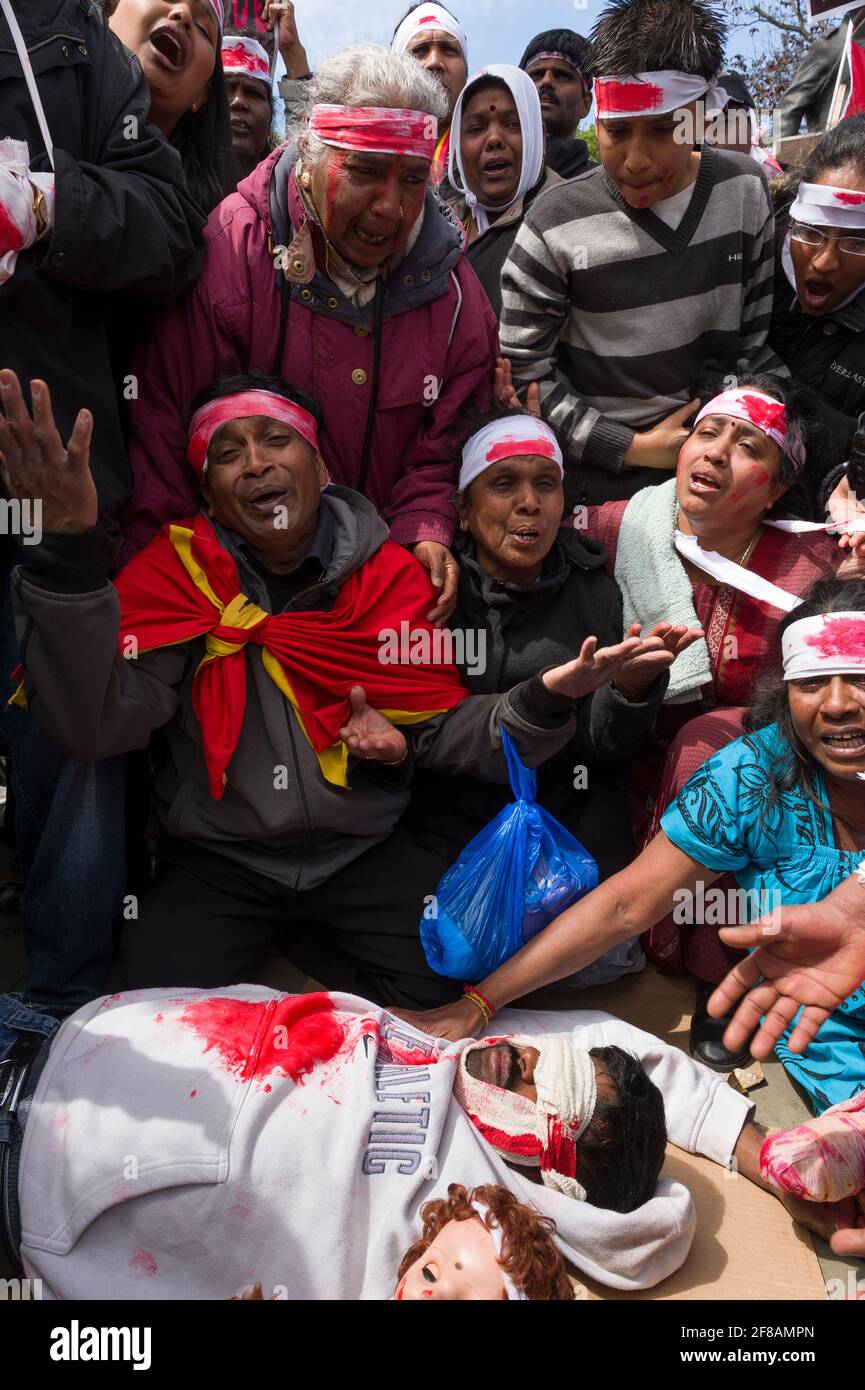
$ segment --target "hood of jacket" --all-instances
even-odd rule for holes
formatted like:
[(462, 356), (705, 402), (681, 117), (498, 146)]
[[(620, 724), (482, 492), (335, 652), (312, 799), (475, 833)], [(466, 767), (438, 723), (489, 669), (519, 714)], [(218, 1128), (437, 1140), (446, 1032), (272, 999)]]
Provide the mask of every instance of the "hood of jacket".
[[(385, 318), (406, 313), (443, 295), (448, 291), (451, 273), (464, 252), (464, 235), (449, 206), (443, 203), (432, 189), (428, 189), (425, 197), (423, 226), (417, 240), (388, 279), (385, 292)], [(275, 151), (238, 185), (237, 193), (246, 200), (267, 228), (273, 254), (280, 247), (290, 248), (303, 231), (307, 220), (299, 197), (292, 197), (291, 180), (297, 157), (294, 146), (284, 145)], [(290, 283), (302, 283), (324, 299), (336, 299), (340, 306), (334, 310), (334, 317), (353, 323), (363, 321), (369, 316), (355, 307), (317, 264), (296, 278), (289, 267), (286, 277)], [(274, 274), (280, 273), (276, 265)]]

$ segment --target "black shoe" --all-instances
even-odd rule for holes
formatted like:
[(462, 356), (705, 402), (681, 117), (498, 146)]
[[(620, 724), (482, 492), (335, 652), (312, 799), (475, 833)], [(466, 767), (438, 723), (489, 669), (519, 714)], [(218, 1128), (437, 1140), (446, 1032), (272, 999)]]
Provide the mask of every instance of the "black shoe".
[(709, 1016), (706, 1006), (715, 986), (698, 981), (696, 1004), (690, 1031), (690, 1053), (693, 1058), (714, 1071), (723, 1073), (745, 1066), (750, 1059), (750, 1050), (748, 1046), (737, 1054), (731, 1053), (723, 1044), (723, 1035), (730, 1021), (731, 1015), (716, 1019)]

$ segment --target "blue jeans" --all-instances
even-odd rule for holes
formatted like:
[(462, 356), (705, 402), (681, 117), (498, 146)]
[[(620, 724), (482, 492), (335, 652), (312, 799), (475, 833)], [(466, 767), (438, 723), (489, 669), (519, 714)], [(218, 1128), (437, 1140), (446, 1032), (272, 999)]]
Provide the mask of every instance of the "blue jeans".
[(10, 674), (19, 662), (12, 612), (10, 577), (12, 568), (26, 558), (14, 543), (4, 538), (0, 585), (0, 734), (12, 759), (11, 778), (15, 796), (18, 852), (25, 883), (22, 919), (26, 963), (24, 995), (36, 1003), (74, 1008), (101, 994), (112, 954), (113, 928), (121, 913), (125, 880), (124, 759), (118, 756), (93, 764), (82, 764), (66, 756), (42, 730), (32, 713), (6, 704), (15, 687)]

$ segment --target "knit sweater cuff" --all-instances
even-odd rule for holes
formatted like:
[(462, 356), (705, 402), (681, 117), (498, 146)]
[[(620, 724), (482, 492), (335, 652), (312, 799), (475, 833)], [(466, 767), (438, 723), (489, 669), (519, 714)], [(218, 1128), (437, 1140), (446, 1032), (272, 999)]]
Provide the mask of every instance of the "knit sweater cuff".
[(636, 431), (625, 425), (613, 421), (603, 416), (599, 416), (585, 444), (581, 460), (583, 464), (597, 467), (614, 474), (620, 474), (624, 466), (624, 460), (634, 438)]

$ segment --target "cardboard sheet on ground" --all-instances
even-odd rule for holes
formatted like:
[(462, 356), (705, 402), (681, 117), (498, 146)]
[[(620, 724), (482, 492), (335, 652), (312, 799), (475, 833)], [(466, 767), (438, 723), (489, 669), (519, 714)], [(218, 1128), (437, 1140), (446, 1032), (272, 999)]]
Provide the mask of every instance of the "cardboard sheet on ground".
[[(700, 1219), (691, 1252), (681, 1270), (655, 1288), (637, 1293), (621, 1293), (583, 1279), (589, 1299), (640, 1300), (827, 1300), (827, 1290), (808, 1234), (796, 1226), (779, 1202), (744, 1179), (735, 1178), (710, 1161), (669, 1147), (663, 1176), (683, 1182), (691, 1191)], [(694, 985), (682, 976), (662, 976), (650, 966), (642, 975), (627, 977), (614, 985), (566, 996), (568, 1005), (602, 1009), (687, 1051)]]

